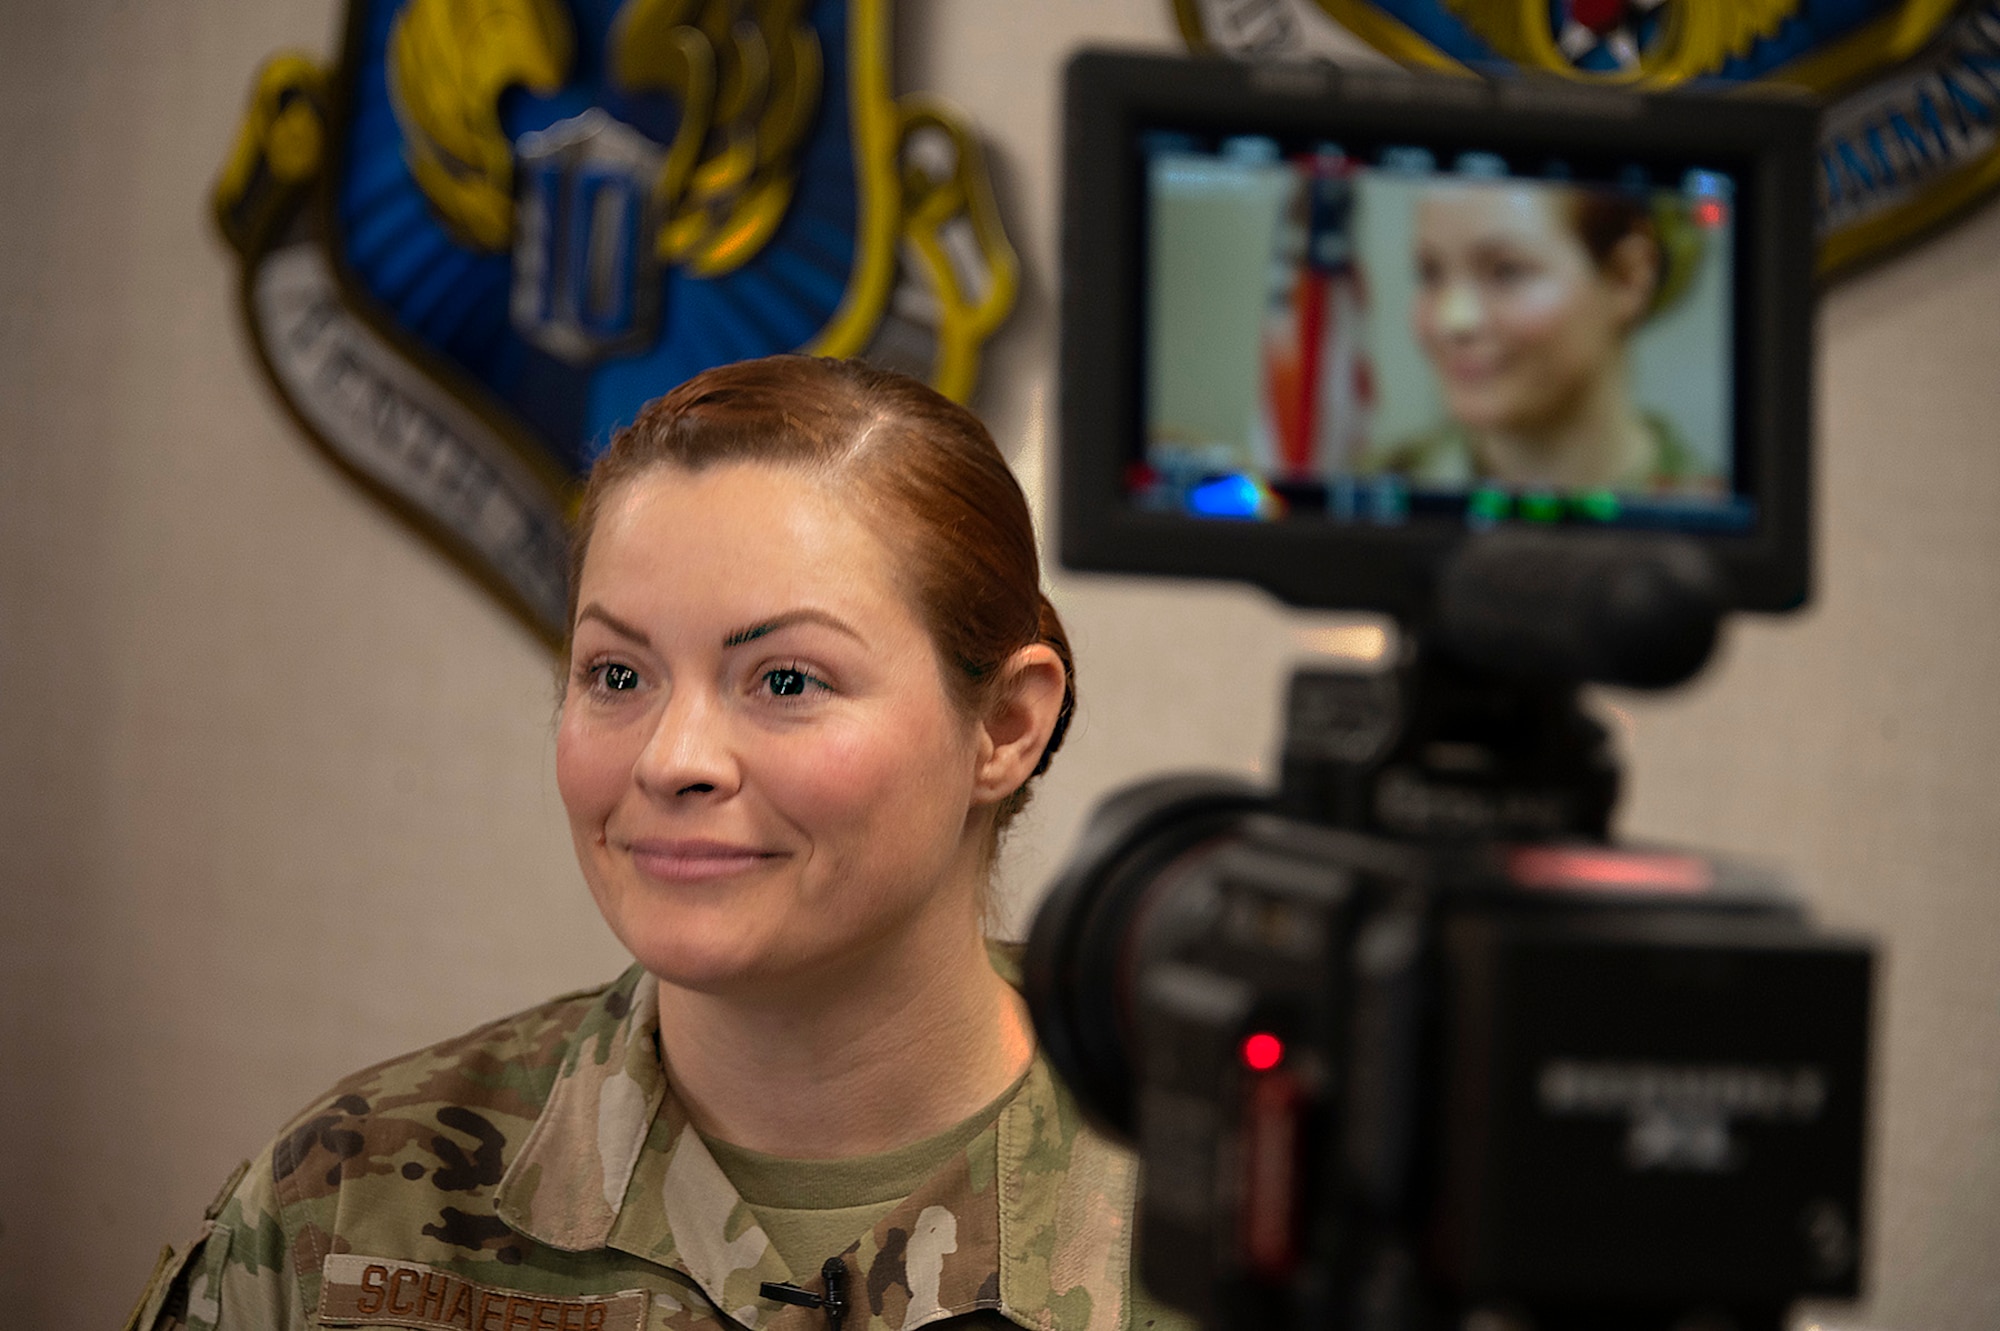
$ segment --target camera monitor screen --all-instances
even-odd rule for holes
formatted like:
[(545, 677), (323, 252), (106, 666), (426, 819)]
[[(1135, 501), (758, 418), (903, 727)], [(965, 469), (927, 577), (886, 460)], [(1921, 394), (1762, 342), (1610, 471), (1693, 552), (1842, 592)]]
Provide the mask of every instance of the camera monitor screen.
[(1782, 198), (1783, 167), (1803, 162), (1812, 119), (1798, 107), (1562, 90), (1552, 105), (1467, 82), (1294, 70), (1332, 85), (1314, 97), (1258, 89), (1255, 69), (1088, 54), (1072, 69), (1065, 328), (1065, 448), (1101, 464), (1066, 470), (1065, 558), (1071, 556), (1069, 495), (1125, 533), (1113, 542), (1128, 557), (1164, 532), (1165, 571), (1247, 577), (1296, 602), (1410, 610), (1434, 561), (1465, 535), (1504, 526), (1689, 535), (1710, 544), (1730, 573), (1735, 604), (1774, 609), (1804, 593), (1805, 340), (1809, 326), (1809, 244), (1786, 256), (1808, 196)]
[(1755, 523), (1755, 501), (1735, 486), (1731, 293), (1733, 176), (1702, 164), (1662, 173), (1659, 163), (1622, 163), (1608, 180), (1589, 179), (1561, 158), (1519, 167), (1493, 152), (1465, 151), (1441, 162), (1430, 148), (1409, 144), (1369, 146), (1155, 130), (1141, 140), (1146, 157), (1145, 456), (1131, 475), (1136, 503), (1201, 516), (1401, 523), (1426, 513), (1484, 526), (1513, 519), (1745, 531)]

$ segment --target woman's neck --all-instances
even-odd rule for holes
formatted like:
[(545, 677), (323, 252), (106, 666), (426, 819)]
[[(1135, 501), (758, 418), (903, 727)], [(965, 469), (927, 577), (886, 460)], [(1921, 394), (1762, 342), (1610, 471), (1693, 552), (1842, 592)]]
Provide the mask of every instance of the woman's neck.
[(1632, 405), (1626, 387), (1626, 373), (1622, 360), (1600, 375), (1578, 401), (1557, 418), (1525, 427), (1472, 431), (1473, 443), (1483, 473), (1514, 484), (1543, 485), (1566, 490), (1610, 488), (1646, 480), (1653, 463), (1653, 434)]
[(675, 1090), (698, 1129), (736, 1145), (784, 1157), (829, 1159), (881, 1153), (942, 1132), (993, 1100), (1022, 1074), (1033, 1055), (1034, 1041), (1024, 1003), (992, 968), (977, 926), (961, 910), (924, 911), (904, 930), (861, 957), (847, 957), (833, 974), (800, 977), (752, 996), (699, 993), (659, 981), (662, 1050)]

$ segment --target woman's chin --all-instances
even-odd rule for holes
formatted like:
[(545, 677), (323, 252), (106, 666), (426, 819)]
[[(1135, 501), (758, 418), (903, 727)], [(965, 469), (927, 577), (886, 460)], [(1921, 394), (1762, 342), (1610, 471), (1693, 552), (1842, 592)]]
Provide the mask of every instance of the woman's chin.
[(1504, 428), (1510, 414), (1491, 403), (1480, 401), (1461, 401), (1453, 400), (1446, 405), (1453, 421), (1466, 430), (1476, 433), (1484, 433)]
[(1455, 396), (1448, 399), (1447, 407), (1452, 419), (1465, 429), (1476, 434), (1533, 432), (1533, 413), (1525, 409), (1517, 394), (1480, 393)]
[(776, 983), (801, 960), (770, 940), (731, 936), (705, 936), (697, 930), (666, 928), (658, 930), (622, 930), (619, 935), (629, 951), (649, 973), (668, 985), (698, 993), (727, 994)]

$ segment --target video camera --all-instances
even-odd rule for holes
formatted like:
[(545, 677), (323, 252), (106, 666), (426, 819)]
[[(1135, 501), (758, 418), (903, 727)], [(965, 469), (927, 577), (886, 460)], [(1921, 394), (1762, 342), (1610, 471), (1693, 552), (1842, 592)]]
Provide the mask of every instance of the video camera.
[(1820, 933), (1773, 876), (1718, 856), (1611, 841), (1619, 772), (1605, 731), (1581, 705), (1585, 681), (1665, 688), (1701, 669), (1727, 611), (1793, 609), (1806, 598), (1814, 110), (1795, 101), (1083, 52), (1067, 69), (1062, 321), (1060, 553), (1070, 569), (1248, 580), (1295, 606), (1385, 611), (1401, 624), (1400, 647), (1371, 662), (1303, 667), (1291, 680), (1278, 790), (1211, 775), (1159, 777), (1114, 793), (1094, 813), (1032, 926), (1025, 984), (1044, 1050), (1095, 1122), (1136, 1145), (1142, 1168), (1136, 1267), (1153, 1294), (1217, 1327), (1346, 1331), (1777, 1328), (1796, 1299), (1858, 1291), (1873, 952), (1867, 942)]

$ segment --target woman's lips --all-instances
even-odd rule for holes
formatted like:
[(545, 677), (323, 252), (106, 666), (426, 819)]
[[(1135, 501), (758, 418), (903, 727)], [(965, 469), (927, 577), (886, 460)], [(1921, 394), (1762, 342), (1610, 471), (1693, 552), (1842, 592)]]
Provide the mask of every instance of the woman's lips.
[(1499, 358), (1487, 356), (1459, 356), (1441, 358), (1438, 363), (1445, 377), (1454, 382), (1463, 383), (1479, 383), (1496, 377), (1506, 366)]
[(627, 848), (636, 867), (649, 877), (667, 881), (694, 881), (718, 878), (746, 872), (780, 857), (781, 853), (725, 842), (691, 839), (657, 840), (649, 839), (629, 843)]

